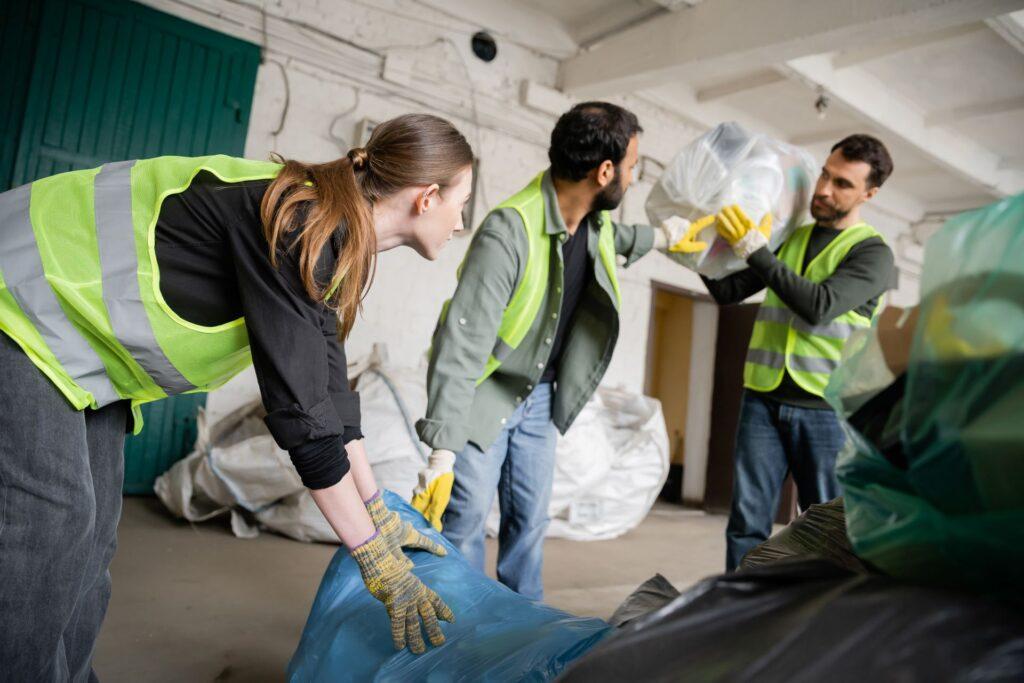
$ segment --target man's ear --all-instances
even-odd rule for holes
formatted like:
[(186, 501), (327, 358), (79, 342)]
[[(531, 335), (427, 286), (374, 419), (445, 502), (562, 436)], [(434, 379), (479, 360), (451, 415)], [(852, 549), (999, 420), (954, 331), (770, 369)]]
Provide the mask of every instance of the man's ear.
[(865, 196), (865, 201), (871, 200), (878, 192), (880, 188), (877, 186), (875, 186), (866, 191)]
[(609, 160), (605, 160), (597, 167), (595, 179), (598, 185), (602, 188), (606, 187), (615, 178), (615, 165)]
[(440, 199), (439, 190), (439, 185), (435, 183), (429, 186), (423, 191), (418, 194), (415, 201), (415, 213), (420, 216), (433, 208)]

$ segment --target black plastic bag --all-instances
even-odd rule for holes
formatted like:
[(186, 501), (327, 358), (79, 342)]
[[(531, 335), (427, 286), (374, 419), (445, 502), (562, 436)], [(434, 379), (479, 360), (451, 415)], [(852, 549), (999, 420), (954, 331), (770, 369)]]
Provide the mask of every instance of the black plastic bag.
[(822, 560), (780, 562), (707, 579), (662, 608), (631, 622), (570, 667), (559, 680), (570, 682), (617, 681), (871, 681), (927, 682), (942, 681), (1024, 681), (1024, 616), (1005, 605), (968, 594), (905, 584), (879, 575), (858, 574)]

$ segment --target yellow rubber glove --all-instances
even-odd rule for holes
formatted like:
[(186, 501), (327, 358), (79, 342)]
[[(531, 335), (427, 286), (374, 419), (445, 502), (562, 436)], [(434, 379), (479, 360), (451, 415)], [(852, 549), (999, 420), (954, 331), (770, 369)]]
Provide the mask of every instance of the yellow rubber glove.
[(401, 565), (411, 569), (414, 563), (403, 553), (402, 548), (425, 550), (439, 556), (446, 556), (447, 552), (444, 547), (422, 534), (409, 523), (402, 520), (397, 513), (389, 509), (384, 502), (379, 491), (364, 504), (376, 528), (385, 538), (392, 552)]
[(455, 460), (455, 455), (451, 450), (437, 449), (429, 456), (427, 468), (418, 473), (419, 482), (414, 490), (411, 505), (423, 515), (438, 532), (442, 530), (442, 518), (450, 500), (454, 477), (453, 469)]
[(990, 333), (987, 328), (965, 326), (972, 334), (972, 339), (968, 340), (957, 334), (956, 319), (951, 310), (946, 296), (941, 294), (936, 296), (927, 308), (924, 329), (926, 345), (931, 347), (938, 359), (946, 361), (996, 357), (1007, 354), (1010, 348), (994, 333)]
[(670, 245), (669, 251), (677, 253), (697, 253), (705, 250), (708, 246), (707, 242), (696, 240), (698, 234), (713, 223), (716, 219), (715, 214), (709, 214), (690, 224), (689, 228), (682, 238)]
[(753, 222), (738, 205), (733, 205), (724, 208), (717, 216), (716, 230), (732, 247), (737, 256), (745, 260), (753, 253), (762, 247), (767, 245), (771, 234), (772, 220), (771, 213), (766, 213), (762, 218), (759, 225), (755, 227)]
[[(717, 216), (719, 221), (716, 227), (719, 234), (723, 236), (731, 245), (736, 245), (750, 230), (754, 229), (753, 221), (748, 217), (739, 205), (733, 205), (724, 208)], [(767, 240), (771, 236), (772, 218), (770, 212), (764, 215), (757, 229)]]
[(400, 650), (407, 646), (416, 655), (426, 651), (421, 629), (421, 621), (432, 645), (439, 646), (445, 642), (438, 620), (454, 622), (454, 614), (438, 595), (428, 588), (407, 568), (402, 566), (395, 557), (382, 533), (378, 532), (367, 541), (351, 550), (351, 555), (358, 565), (365, 585), (371, 594), (385, 605), (389, 616), (395, 649)]

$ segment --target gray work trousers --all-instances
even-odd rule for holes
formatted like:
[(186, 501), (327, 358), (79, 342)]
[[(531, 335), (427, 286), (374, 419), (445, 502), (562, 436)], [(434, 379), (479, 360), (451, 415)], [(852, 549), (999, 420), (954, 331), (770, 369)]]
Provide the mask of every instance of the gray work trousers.
[(91, 665), (96, 640), (110, 599), (111, 583), (108, 568), (116, 548), (116, 531), (121, 509), (121, 490), (124, 471), (123, 452), (128, 405), (124, 400), (97, 410), (77, 411), (10, 337), (0, 331), (0, 682), (96, 681)]

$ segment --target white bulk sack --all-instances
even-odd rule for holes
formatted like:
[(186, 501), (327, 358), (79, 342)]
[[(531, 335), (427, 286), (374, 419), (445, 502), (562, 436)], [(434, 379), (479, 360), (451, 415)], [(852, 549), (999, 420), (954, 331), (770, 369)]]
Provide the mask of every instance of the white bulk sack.
[(381, 354), (376, 352), (377, 357), (356, 379), (356, 388), (360, 396), (362, 423), (365, 450), (379, 487), (390, 490), (410, 501), (419, 471), (425, 467), (430, 449), (420, 441), (415, 431), (415, 421), (425, 414), (427, 401), (425, 384), (426, 368), (402, 368), (387, 365)]
[[(581, 413), (567, 435), (559, 438), (550, 509), (552, 522), (547, 535), (582, 540), (615, 538), (642, 522), (665, 482), (669, 461), (668, 439), (659, 401), (641, 395), (601, 388)], [(205, 412), (200, 411), (196, 449), (155, 481), (155, 493), (169, 510), (177, 516), (196, 522), (229, 513), (235, 535), (254, 538), (262, 527), (299, 540), (338, 543), (338, 539), (303, 486), (286, 452), (278, 448), (263, 422), (264, 410), (257, 399), (209, 425)], [(429, 450), (415, 435), (414, 420), (426, 412), (425, 368), (388, 367), (382, 348), (349, 368), (360, 394), (365, 450), (379, 486), (409, 499)]]
[[(813, 159), (799, 148), (763, 135), (750, 133), (735, 122), (721, 124), (684, 147), (668, 165), (648, 196), (645, 207), (650, 221), (655, 225), (674, 215), (693, 221), (708, 214), (717, 213), (727, 205), (738, 204), (756, 224), (766, 212), (772, 212), (773, 224), (769, 246), (774, 252), (794, 229), (808, 222), (809, 204), (817, 174)], [(717, 279), (746, 268), (746, 263), (734, 255), (728, 243), (718, 235), (712, 224), (700, 232), (698, 238), (710, 245), (703, 252), (671, 255), (677, 262), (710, 278)]]
[[(257, 536), (261, 527), (303, 541), (339, 542), (291, 464), (288, 454), (276, 445), (263, 420), (265, 413), (258, 399), (233, 411), (212, 425), (208, 421), (204, 410), (199, 412), (197, 441), (193, 452), (156, 480), (154, 489), (158, 497), (174, 515), (196, 522), (230, 513), (234, 535), (248, 539)], [(419, 472), (425, 462), (425, 447), (415, 436), (412, 422), (404, 416), (422, 415), (426, 407), (425, 369), (383, 368), (385, 349), (376, 347), (371, 355), (348, 367), (350, 375), (357, 376), (356, 388), (360, 392), (364, 445), (379, 488), (392, 490), (409, 500)]]
[(173, 514), (194, 522), (204, 521), (223, 514), (230, 514), (232, 530), (237, 537), (250, 538), (258, 535), (261, 526), (299, 540), (338, 542), (338, 538), (325, 520), (291, 464), (288, 454), (277, 446), (263, 422), (265, 413), (259, 400), (240, 407), (211, 426), (204, 411), (198, 415), (198, 437), (194, 451), (157, 479), (154, 486), (155, 494)]
[[(567, 433), (559, 437), (549, 514), (551, 521), (546, 536), (576, 540), (609, 540), (630, 531), (643, 521), (664, 485), (669, 469), (669, 443), (661, 405), (658, 400), (638, 394), (601, 387), (588, 403)], [(488, 519), (488, 533), (496, 537), (500, 517), (496, 502)]]

